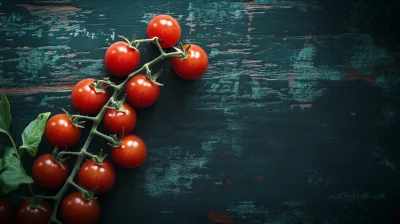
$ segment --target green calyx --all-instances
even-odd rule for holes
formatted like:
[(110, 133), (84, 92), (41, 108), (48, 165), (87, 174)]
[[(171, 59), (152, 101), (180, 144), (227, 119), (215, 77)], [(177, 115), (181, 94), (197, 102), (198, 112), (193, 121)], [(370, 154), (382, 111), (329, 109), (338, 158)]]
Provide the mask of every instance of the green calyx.
[(93, 160), (94, 160), (96, 164), (101, 165), (105, 164), (103, 163), (105, 159), (107, 156), (107, 154), (103, 154), (103, 150), (101, 149), (99, 153), (99, 154), (94, 157), (93, 156)]
[(76, 114), (72, 114), (68, 112), (68, 111), (63, 108), (62, 107), (63, 112), (67, 115), (69, 119), (72, 123), (75, 126), (79, 128), (84, 128), (83, 124), (86, 122), (79, 117), (81, 115)]
[(138, 48), (140, 42), (136, 41), (135, 36), (132, 37), (132, 40), (128, 40), (126, 37), (119, 35), (117, 36), (123, 39), (128, 43), (129, 47), (137, 51), (139, 51)]

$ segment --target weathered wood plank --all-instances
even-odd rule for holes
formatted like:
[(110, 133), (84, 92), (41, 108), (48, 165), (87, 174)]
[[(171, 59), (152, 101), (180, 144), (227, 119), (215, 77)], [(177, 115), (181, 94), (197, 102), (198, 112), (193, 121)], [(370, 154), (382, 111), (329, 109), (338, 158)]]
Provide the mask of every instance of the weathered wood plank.
[[(85, 77), (99, 78), (108, 75), (104, 68), (103, 57), (107, 46), (118, 39), (117, 35), (144, 37), (146, 24), (156, 14), (169, 13), (177, 18), (182, 27), (182, 42), (201, 44), (210, 56), (210, 68), (203, 78), (195, 82), (187, 82), (177, 78), (168, 62), (161, 63), (156, 69), (164, 68), (164, 73), (160, 80), (164, 84), (160, 98), (154, 107), (138, 111), (139, 120), (134, 132), (142, 137), (148, 145), (149, 155), (147, 162), (139, 169), (132, 171), (118, 170), (117, 182), (113, 191), (99, 198), (102, 208), (102, 223), (216, 223), (388, 223), (400, 209), (393, 205), (399, 201), (399, 176), (397, 170), (400, 163), (398, 150), (400, 73), (398, 65), (398, 51), (393, 50), (385, 39), (375, 33), (375, 27), (389, 23), (388, 17), (382, 16), (388, 7), (367, 1), (314, 1), (286, 0), (224, 1), (161, 1), (157, 0), (137, 1), (40, 1), (32, 2), (0, 0), (0, 94), (8, 94), (12, 106), (14, 134), (20, 133), (24, 126), (40, 112), (47, 111), (59, 114), (61, 106), (71, 110), (70, 90), (77, 81)], [(155, 56), (156, 48), (146, 46), (151, 52), (142, 49), (142, 63)], [(366, 17), (375, 7), (379, 11), (371, 16), (373, 25), (366, 26)], [(93, 151), (108, 147), (100, 141), (93, 144)], [(45, 141), (41, 146), (41, 152), (51, 151)], [(2, 138), (0, 145), (8, 144)], [(27, 167), (33, 162), (27, 159)]]

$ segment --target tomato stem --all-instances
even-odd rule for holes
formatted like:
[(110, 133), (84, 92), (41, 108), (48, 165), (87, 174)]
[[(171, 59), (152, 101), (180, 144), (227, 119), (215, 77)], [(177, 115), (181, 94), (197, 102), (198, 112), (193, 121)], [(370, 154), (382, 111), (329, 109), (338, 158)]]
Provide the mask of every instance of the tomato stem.
[(47, 196), (41, 195), (37, 195), (34, 197), (48, 200), (55, 200), (56, 198), (56, 196)]
[(165, 55), (165, 53), (160, 44), (160, 40), (161, 39), (157, 38), (155, 40), (157, 46), (159, 50), (161, 55)]
[(147, 77), (149, 78), (151, 75), (151, 71), (148, 65), (146, 65), (145, 68), (146, 72), (145, 72)]
[(88, 190), (80, 186), (73, 181), (74, 180), (69, 179), (68, 182), (69, 180), (69, 184), (70, 184), (76, 188), (81, 192), (84, 194), (87, 194), (88, 192)]
[(98, 156), (90, 153), (86, 151), (85, 150), (84, 154), (92, 158), (94, 158), (98, 157)]
[(84, 119), (94, 121), (95, 119), (95, 117), (81, 115), (75, 114), (77, 115), (71, 115), (71, 119)]
[(83, 153), (81, 152), (72, 152), (66, 151), (62, 151), (57, 154), (59, 155), (72, 155), (79, 156)]
[(97, 135), (105, 139), (111, 143), (113, 144), (117, 144), (117, 143), (114, 138), (113, 138), (102, 133), (96, 130), (93, 132), (96, 136)]
[(143, 72), (144, 70), (149, 71), (151, 66), (167, 58), (176, 57), (185, 57), (185, 52), (177, 48), (173, 48), (177, 51), (169, 53), (164, 52), (160, 44), (158, 37), (154, 37), (150, 39), (135, 40), (131, 42), (132, 45), (137, 46), (141, 43), (150, 42), (154, 42), (157, 46), (160, 52), (159, 56), (151, 61), (146, 63), (140, 68), (128, 75), (128, 76), (123, 82), (118, 85), (108, 83), (108, 86), (114, 88), (115, 90), (113, 94), (108, 101), (101, 110), (95, 117), (91, 117), (80, 115), (72, 115), (77, 118), (82, 119), (92, 120), (93, 124), (88, 136), (80, 152), (59, 152), (60, 154), (73, 155), (78, 155), (75, 165), (72, 170), (70, 175), (67, 180), (55, 196), (43, 196), (39, 195), (36, 197), (44, 197), (55, 200), (54, 202), (51, 220), (50, 221), (54, 223), (63, 224), (57, 219), (58, 209), (64, 194), (68, 191), (69, 185), (72, 185), (81, 191), (85, 192), (87, 194), (91, 193), (78, 185), (73, 181), (85, 157), (88, 156), (93, 158), (97, 158), (98, 156), (92, 154), (87, 151), (92, 140), (95, 135), (102, 137), (107, 140), (115, 146), (115, 144), (121, 144), (116, 140), (120, 140), (123, 136), (122, 135), (118, 137), (114, 136), (115, 137), (108, 136), (98, 131), (97, 129), (102, 120), (105, 113), (108, 108), (112, 108), (112, 103), (116, 101), (118, 97), (123, 91), (129, 80), (138, 74)]

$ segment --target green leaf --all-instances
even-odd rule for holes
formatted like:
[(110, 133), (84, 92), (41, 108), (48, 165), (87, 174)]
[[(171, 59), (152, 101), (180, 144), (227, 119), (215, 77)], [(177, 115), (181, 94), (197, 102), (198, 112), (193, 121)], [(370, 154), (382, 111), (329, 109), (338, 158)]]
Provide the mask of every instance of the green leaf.
[(42, 137), (47, 120), (49, 117), (51, 113), (49, 112), (45, 112), (47, 113), (43, 113), (39, 114), (37, 118), (28, 125), (25, 129), (22, 134), (23, 145), (19, 148), (21, 149), (26, 149), (31, 156), (36, 156), (37, 150), (42, 138)]
[(7, 134), (9, 133), (9, 128), (11, 121), (10, 106), (6, 96), (4, 95), (2, 95), (0, 99), (0, 132)]
[(2, 194), (6, 194), (16, 189), (17, 189), (20, 184), (28, 184), (33, 183), (33, 179), (25, 174), (24, 170), (21, 168), (21, 164), (19, 159), (18, 159), (16, 150), (14, 148), (8, 147), (5, 150), (5, 154), (3, 158), (3, 166), (4, 170), (3, 171), (0, 175), (0, 185), (2, 189)]

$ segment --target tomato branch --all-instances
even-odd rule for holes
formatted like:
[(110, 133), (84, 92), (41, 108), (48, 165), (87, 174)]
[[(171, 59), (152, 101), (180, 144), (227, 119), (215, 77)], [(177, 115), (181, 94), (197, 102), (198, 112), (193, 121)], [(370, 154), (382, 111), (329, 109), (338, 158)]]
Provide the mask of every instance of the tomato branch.
[[(41, 213), (51, 223), (61, 223), (58, 219), (58, 209), (61, 209), (61, 219), (67, 223), (82, 223), (81, 213), (90, 216), (90, 220), (86, 220), (87, 223), (95, 223), (99, 217), (100, 208), (98, 202), (94, 196), (108, 191), (114, 186), (115, 172), (111, 164), (101, 150), (97, 155), (90, 153), (88, 149), (94, 137), (98, 136), (106, 140), (111, 147), (111, 157), (118, 165), (124, 168), (135, 168), (141, 165), (145, 160), (147, 153), (146, 145), (141, 138), (131, 133), (136, 125), (136, 112), (132, 107), (147, 107), (155, 103), (160, 93), (159, 84), (156, 80), (163, 70), (151, 75), (153, 65), (167, 58), (172, 58), (172, 65), (176, 74), (185, 79), (195, 79), (204, 74), (208, 64), (207, 54), (202, 48), (196, 45), (181, 45), (174, 47), (179, 41), (181, 32), (179, 23), (172, 17), (168, 15), (160, 15), (153, 18), (149, 23), (147, 31), (148, 39), (132, 40), (122, 37), (126, 42), (118, 41), (110, 45), (105, 53), (104, 60), (105, 66), (111, 75), (126, 77), (120, 84), (116, 84), (108, 78), (96, 80), (92, 78), (86, 78), (78, 82), (74, 87), (71, 94), (73, 107), (80, 112), (74, 115), (65, 110), (48, 120), (50, 112), (40, 114), (37, 119), (27, 126), (22, 134), (23, 143), (18, 149), (9, 132), (11, 118), (9, 105), (5, 96), (0, 97), (0, 132), (6, 133), (11, 140), (13, 147), (5, 147), (5, 157), (0, 160), (0, 185), (4, 193), (10, 192), (18, 188), (19, 184), (29, 184), (35, 182), (44, 189), (49, 190), (60, 189), (54, 196), (37, 195), (26, 199), (19, 209), (29, 210), (26, 205), (42, 208)], [(32, 171), (33, 178), (27, 176), (21, 162), (22, 152), (27, 151), (33, 158), (36, 154), (43, 133), (54, 148), (53, 153), (41, 155), (34, 163)], [(138, 68), (140, 61), (140, 53), (138, 48), (141, 43), (155, 44), (159, 51), (159, 56)], [(87, 119), (92, 125), (82, 147), (76, 152), (58, 150), (59, 148), (67, 150), (76, 146), (80, 139), (83, 125)], [(68, 167), (65, 161), (73, 156), (77, 157), (74, 165), (68, 177)], [(59, 208), (61, 203), (80, 207), (74, 211), (69, 211), (63, 206)], [(80, 191), (63, 197), (71, 185)], [(27, 213), (23, 214), (26, 221), (38, 216), (36, 212), (31, 214)], [(101, 133), (98, 129), (101, 122), (111, 134)], [(107, 176), (97, 175), (101, 170), (108, 170)], [(52, 209), (46, 199), (54, 201)], [(146, 88), (146, 97), (137, 97), (143, 95), (143, 88)], [(171, 48), (174, 52), (166, 53), (166, 48)], [(33, 203), (27, 203), (33, 199)], [(118, 150), (123, 148), (128, 150)]]
[[(145, 70), (150, 70), (150, 67), (159, 62), (167, 58), (176, 57), (184, 57), (185, 52), (178, 50), (175, 52), (167, 53), (163, 52), (157, 37), (155, 37), (150, 39), (136, 40), (133, 42), (136, 44), (147, 42), (153, 42), (157, 45), (160, 50), (161, 55), (151, 61), (146, 63), (139, 69), (130, 74), (122, 83), (116, 86), (112, 86), (115, 90), (112, 96), (108, 100), (104, 107), (99, 112), (96, 117), (89, 117), (81, 115), (72, 115), (78, 118), (88, 119), (93, 121), (93, 125), (89, 133), (89, 135), (82, 148), (80, 152), (59, 152), (61, 153), (73, 155), (78, 155), (77, 160), (74, 166), (70, 175), (67, 180), (55, 196), (48, 196), (49, 198), (54, 199), (54, 204), (53, 208), (51, 221), (55, 223), (61, 223), (57, 218), (58, 208), (62, 198), (65, 193), (68, 189), (69, 185), (72, 185), (77, 188), (81, 190), (87, 191), (78, 185), (73, 181), (77, 173), (84, 158), (88, 156), (93, 158), (98, 157), (87, 152), (90, 143), (95, 135), (99, 136), (111, 142), (116, 144), (115, 139), (100, 132), (97, 129), (107, 109), (111, 107), (118, 97), (123, 91), (127, 83), (131, 78)], [(40, 195), (37, 197), (41, 197)]]

